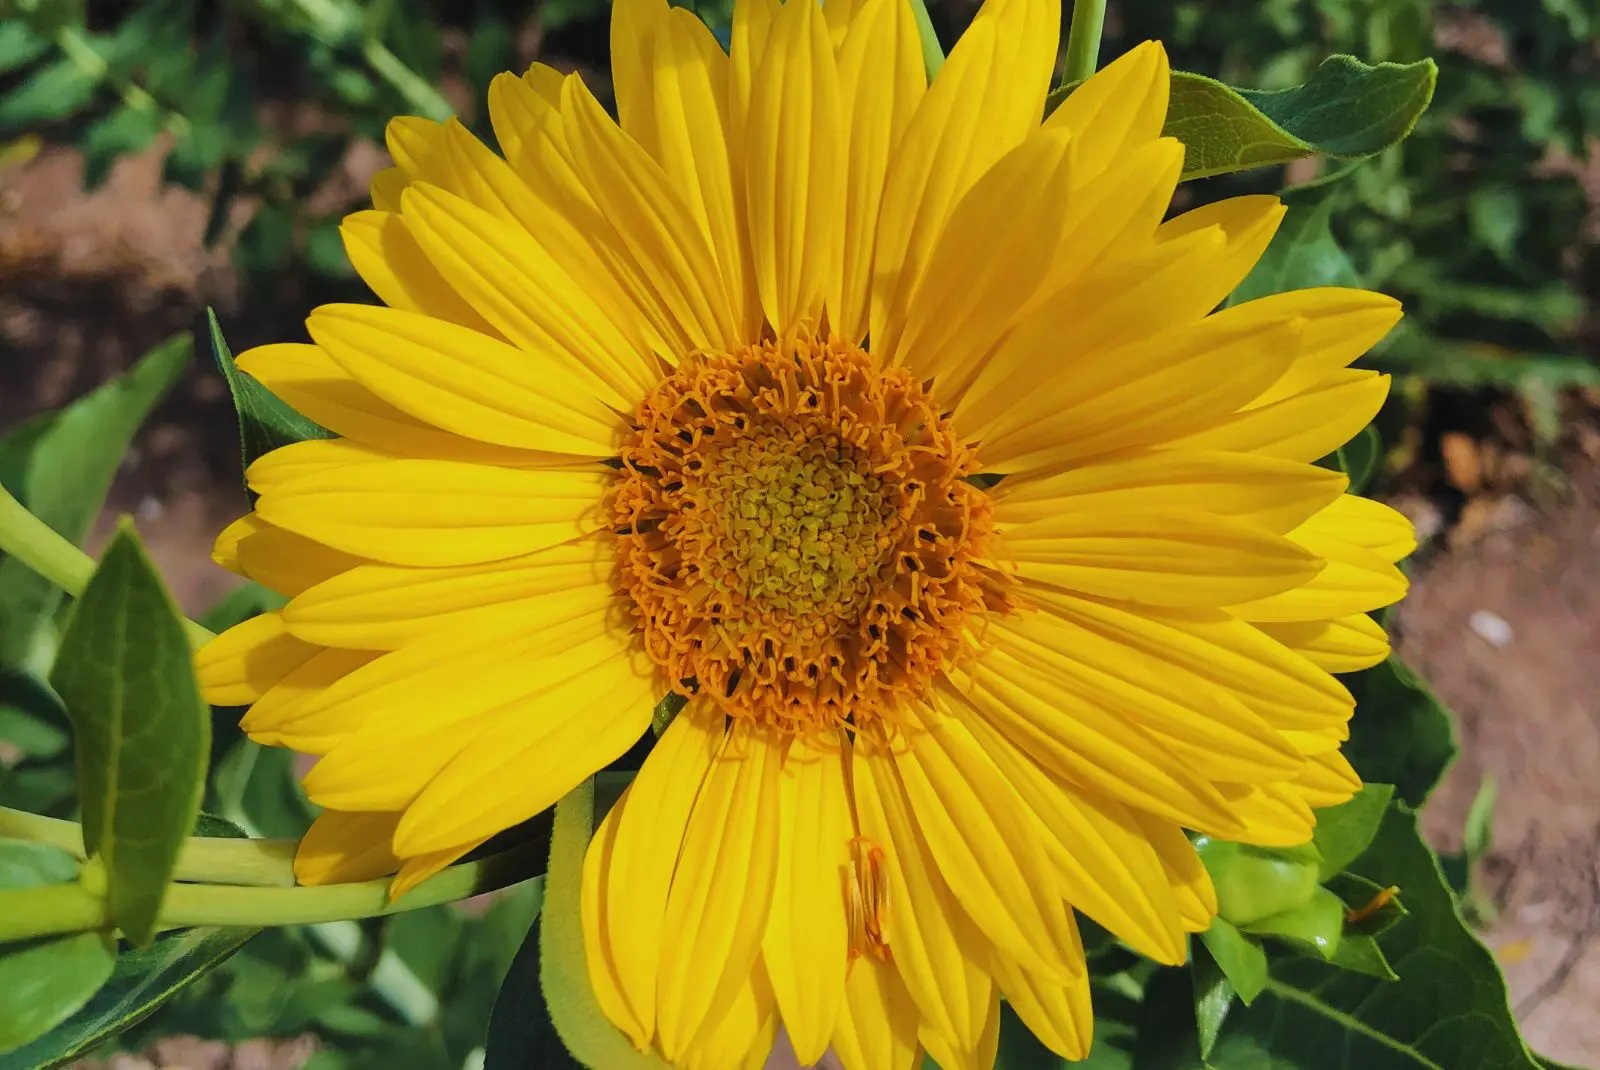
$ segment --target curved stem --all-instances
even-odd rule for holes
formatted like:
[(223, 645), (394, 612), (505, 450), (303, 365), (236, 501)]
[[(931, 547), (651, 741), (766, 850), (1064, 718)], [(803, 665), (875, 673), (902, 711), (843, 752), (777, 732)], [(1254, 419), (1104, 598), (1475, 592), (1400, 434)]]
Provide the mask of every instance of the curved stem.
[(1088, 78), (1097, 68), (1107, 0), (1073, 0), (1065, 66), (1062, 75), (1062, 84), (1066, 85)]
[[(340, 885), (280, 887), (255, 887), (180, 883), (168, 885), (158, 924), (159, 929), (212, 925), (256, 927), (323, 923), (398, 913), (465, 898), (536, 877), (544, 857), (534, 844), (523, 844), (478, 861), (452, 866), (394, 901), (389, 897), (390, 878)], [(104, 902), (74, 883), (40, 888), (0, 889), (0, 943), (46, 935), (97, 929), (107, 924)]]
[[(14, 557), (73, 596), (79, 596), (95, 571), (95, 561), (83, 551), (31, 513), (4, 487), (0, 485), (0, 550)], [(197, 647), (214, 638), (214, 634), (198, 623), (185, 619), (184, 625), (190, 636), (191, 644)]]
[[(191, 837), (181, 847), (173, 874), (173, 880), (251, 886), (294, 886), (292, 862), (298, 843), (295, 839)], [(0, 838), (19, 839), (57, 847), (80, 859), (86, 858), (81, 826), (77, 823), (0, 806)]]

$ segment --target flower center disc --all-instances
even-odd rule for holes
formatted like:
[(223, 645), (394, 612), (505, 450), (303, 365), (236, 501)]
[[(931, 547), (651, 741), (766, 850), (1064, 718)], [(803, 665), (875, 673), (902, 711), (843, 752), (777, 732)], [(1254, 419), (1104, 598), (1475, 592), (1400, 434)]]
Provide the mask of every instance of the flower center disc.
[(965, 480), (975, 465), (924, 388), (900, 368), (881, 369), (857, 347), (792, 338), (726, 354), (694, 354), (642, 402), (625, 446), (612, 506), (623, 559), (623, 577), (650, 656), (674, 678), (713, 697), (731, 717), (753, 717), (787, 730), (822, 729), (891, 712), (896, 695), (920, 691), (957, 648), (968, 617), (998, 599), (997, 579), (978, 563), (991, 524), (986, 494)]

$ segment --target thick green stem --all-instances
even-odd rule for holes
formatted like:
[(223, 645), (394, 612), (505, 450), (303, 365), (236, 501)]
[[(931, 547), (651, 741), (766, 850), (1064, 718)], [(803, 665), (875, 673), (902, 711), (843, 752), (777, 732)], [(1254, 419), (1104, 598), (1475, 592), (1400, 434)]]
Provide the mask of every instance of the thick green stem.
[[(73, 596), (80, 595), (95, 570), (94, 560), (22, 506), (8, 490), (0, 485), (0, 551), (14, 557)], [(190, 636), (191, 644), (197, 647), (214, 638), (214, 634), (194, 621), (185, 620), (184, 625)]]
[[(389, 899), (389, 877), (360, 883), (304, 887), (250, 887), (183, 883), (169, 885), (157, 926), (163, 929), (208, 925), (255, 927), (332, 922), (408, 911), (468, 897), (529, 879), (542, 868), (543, 856), (533, 845), (525, 844), (475, 862), (456, 865), (417, 886), (398, 900)], [(107, 924), (103, 902), (77, 885), (57, 885), (46, 888), (0, 889), (0, 943), (43, 935), (90, 930)]]
[[(173, 875), (174, 880), (250, 886), (294, 886), (292, 865), (297, 841), (289, 839), (193, 837), (182, 845)], [(58, 847), (81, 859), (85, 857), (81, 826), (76, 823), (0, 806), (0, 838), (20, 839)]]
[(12, 889), (0, 889), (0, 943), (24, 940), (44, 936), (81, 932), (102, 928), (106, 923), (106, 909), (104, 899), (91, 894), (78, 884), (40, 886)]
[(1106, 0), (1074, 0), (1073, 4), (1062, 84), (1067, 85), (1087, 78), (1096, 72), (1106, 9)]

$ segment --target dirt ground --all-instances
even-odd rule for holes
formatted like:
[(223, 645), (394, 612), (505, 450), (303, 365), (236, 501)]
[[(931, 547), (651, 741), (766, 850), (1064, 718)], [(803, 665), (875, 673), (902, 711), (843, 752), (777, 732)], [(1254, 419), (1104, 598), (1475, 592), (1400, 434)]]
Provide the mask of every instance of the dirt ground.
[[(1499, 494), (1462, 515), (1448, 547), (1419, 564), (1412, 594), (1398, 615), (1401, 651), (1459, 716), (1463, 755), (1427, 809), (1425, 825), (1441, 850), (1458, 847), (1467, 809), (1486, 775), (1498, 786), (1492, 849), (1481, 868), (1482, 888), (1498, 912), (1484, 934), (1505, 965), (1514, 1003), (1533, 1046), (1549, 1057), (1579, 1066), (1600, 1066), (1600, 744), (1600, 473), (1582, 455), (1568, 466), (1565, 494), (1534, 507), (1513, 494)], [(151, 155), (119, 164), (106, 188), (81, 195), (78, 162), (70, 152), (50, 152), (0, 180), (0, 425), (68, 400), (120, 368), (149, 345), (192, 324), (208, 302), (228, 314), (239, 298), (224, 254), (201, 249), (204, 206), (193, 197), (158, 187), (159, 161)], [(131, 512), (186, 609), (200, 611), (225, 590), (230, 579), (205, 558), (211, 536), (243, 509), (230, 411), (221, 382), (203, 360), (158, 413), (118, 478), (108, 514)], [(181, 1055), (163, 1050), (124, 1065), (293, 1066), (300, 1060), (252, 1051), (201, 1057), (186, 1049)], [(1441, 526), (1438, 509), (1424, 498), (1404, 503), (1427, 528)], [(285, 322), (279, 336), (299, 330)]]

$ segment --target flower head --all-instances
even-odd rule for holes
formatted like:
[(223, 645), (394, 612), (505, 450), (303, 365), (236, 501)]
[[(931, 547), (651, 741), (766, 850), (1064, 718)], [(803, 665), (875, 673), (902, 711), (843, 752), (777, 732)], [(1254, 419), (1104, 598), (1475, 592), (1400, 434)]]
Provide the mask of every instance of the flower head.
[(1238, 197), (1165, 220), (1183, 149), (1162, 133), (1169, 73), (1159, 45), (1142, 45), (1082, 85), (1042, 122), (1060, 20), (1056, 0), (989, 0), (930, 86), (903, 0), (740, 0), (727, 54), (691, 14), (659, 0), (618, 0), (612, 37), (619, 126), (578, 79), (543, 67), (495, 81), (489, 99), (499, 156), (456, 124), (396, 119), (372, 208), (345, 221), (350, 260), (387, 307), (324, 306), (308, 320), (312, 344), (266, 345), (239, 365), (339, 438), (278, 449), (249, 468), (258, 507), (218, 539), (218, 560), (290, 597), (286, 606), (230, 630), (198, 656), (213, 701), (252, 705), (243, 723), (255, 739), (320, 754), (305, 788), (326, 809), (302, 845), (296, 871), (309, 883), (397, 873), (397, 893), (552, 803), (636, 744), (664, 693), (688, 697), (596, 834), (584, 867), (583, 918), (595, 996), (632, 1041), (686, 1067), (754, 1066), (783, 1022), (804, 1062), (832, 1047), (849, 1070), (913, 1067), (924, 1048), (949, 1068), (992, 1065), (1001, 992), (1045, 1044), (1071, 1057), (1087, 1052), (1091, 1017), (1076, 911), (1160, 962), (1178, 962), (1217, 904), (1185, 829), (1266, 846), (1305, 842), (1317, 808), (1347, 799), (1360, 782), (1339, 752), (1353, 702), (1332, 675), (1381, 661), (1387, 640), (1366, 613), (1401, 597), (1410, 525), (1314, 463), (1366, 424), (1387, 394), (1386, 377), (1347, 367), (1399, 319), (1392, 299), (1354, 289), (1310, 289), (1217, 309), (1266, 248), (1283, 211), (1273, 197)]

